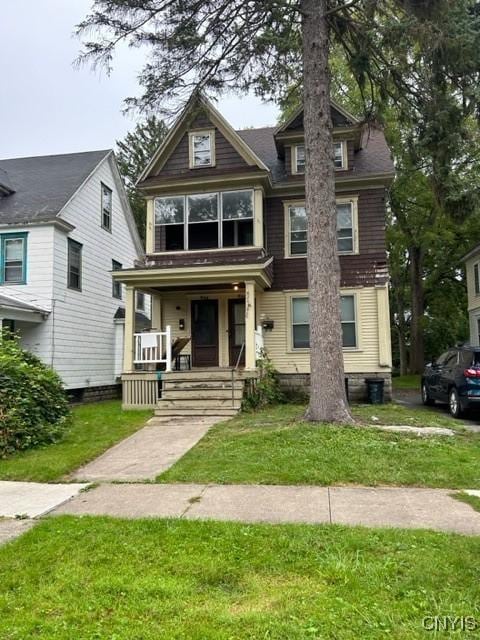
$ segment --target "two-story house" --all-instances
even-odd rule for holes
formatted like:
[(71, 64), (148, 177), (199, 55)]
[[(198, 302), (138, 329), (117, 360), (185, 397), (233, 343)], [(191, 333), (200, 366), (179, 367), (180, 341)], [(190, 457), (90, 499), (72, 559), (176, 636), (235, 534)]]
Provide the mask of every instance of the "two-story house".
[[(231, 368), (254, 373), (259, 348), (264, 347), (279, 373), (284, 386), (307, 387), (310, 362), (306, 215), (305, 211), (303, 113), (300, 109), (284, 126), (236, 131), (203, 96), (191, 100), (139, 179), (138, 185), (147, 200), (147, 243), (145, 260), (113, 276), (126, 285), (126, 331), (124, 365), (125, 405), (134, 405), (140, 402), (133, 387), (150, 376), (151, 391), (142, 391), (152, 403), (156, 401), (153, 374), (137, 368), (144, 363), (163, 363), (170, 369), (166, 347), (170, 339), (183, 338), (182, 358), (176, 364), (191, 369), (190, 379), (205, 377), (208, 368), (220, 383), (220, 371)], [(393, 177), (393, 164), (382, 130), (365, 127), (336, 104), (331, 104), (334, 129), (338, 235), (337, 244), (341, 265), (341, 305), (345, 370), (351, 398), (364, 395), (366, 377), (377, 376), (386, 379), (386, 392), (390, 391), (391, 361), (387, 260), (385, 238), (385, 192)], [(152, 294), (152, 331), (159, 333), (158, 340), (132, 335), (135, 290), (145, 290)], [(186, 408), (191, 404), (170, 393), (173, 402), (162, 402), (161, 407)], [(175, 374), (163, 374), (163, 382), (175, 379)]]
[[(23, 346), (59, 372), (67, 389), (75, 396), (106, 397), (117, 394), (123, 365), (124, 293), (122, 285), (112, 280), (111, 271), (131, 266), (144, 255), (112, 150), (60, 155), (0, 160), (0, 325), (19, 333)], [(137, 307), (148, 313), (149, 300), (138, 294)]]

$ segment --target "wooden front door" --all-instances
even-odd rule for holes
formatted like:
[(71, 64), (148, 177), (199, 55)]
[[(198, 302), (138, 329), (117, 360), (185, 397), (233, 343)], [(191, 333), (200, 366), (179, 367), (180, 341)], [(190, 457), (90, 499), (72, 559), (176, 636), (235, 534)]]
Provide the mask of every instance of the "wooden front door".
[[(240, 366), (245, 366), (245, 299), (229, 300), (228, 316), (229, 314), (229, 327), (228, 331), (229, 339), (229, 365), (235, 367), (238, 361)], [(240, 351), (241, 356), (239, 361)]]
[(218, 300), (193, 300), (191, 304), (192, 349), (192, 366), (197, 367), (214, 367), (219, 365), (218, 311)]

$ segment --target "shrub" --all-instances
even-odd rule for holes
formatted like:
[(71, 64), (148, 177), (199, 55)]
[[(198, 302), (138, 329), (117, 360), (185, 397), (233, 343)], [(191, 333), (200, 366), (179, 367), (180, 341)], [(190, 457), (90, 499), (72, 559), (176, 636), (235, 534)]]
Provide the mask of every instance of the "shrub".
[(0, 336), (0, 457), (5, 457), (12, 452), (58, 441), (67, 426), (69, 411), (68, 402), (59, 377), (54, 371), (42, 363), (38, 358), (22, 349), (16, 336), (5, 331)]
[(248, 389), (242, 404), (242, 410), (253, 410), (270, 405), (281, 403), (285, 401), (285, 397), (280, 388), (278, 374), (273, 365), (266, 351), (262, 349), (261, 356), (256, 363), (259, 371), (259, 375), (257, 379), (252, 380), (251, 386)]

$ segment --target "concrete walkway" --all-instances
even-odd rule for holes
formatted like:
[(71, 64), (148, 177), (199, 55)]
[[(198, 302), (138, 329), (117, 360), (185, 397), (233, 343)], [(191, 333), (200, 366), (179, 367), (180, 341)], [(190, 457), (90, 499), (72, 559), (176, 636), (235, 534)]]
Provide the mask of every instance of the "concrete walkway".
[(103, 485), (80, 495), (54, 510), (53, 514), (102, 515), (133, 518), (144, 517), (180, 517), (192, 519), (212, 519), (230, 521), (283, 523), (330, 523), (376, 527), (424, 528), (470, 535), (480, 535), (480, 513), (473, 510), (470, 506), (451, 497), (449, 490), (405, 488), (330, 487), (244, 485), (156, 484)]
[(76, 471), (70, 478), (79, 481), (132, 481), (152, 480), (171, 466), (202, 438), (211, 426), (217, 422), (225, 419), (221, 417), (195, 417), (163, 418), (155, 417), (148, 421), (146, 426), (134, 434), (111, 448), (98, 458)]
[(64, 502), (77, 495), (83, 489), (88, 485), (84, 484), (49, 484), (30, 482), (22, 482), (0, 481), (0, 518), (15, 518), (19, 516), (31, 518), (35, 518), (43, 515)]

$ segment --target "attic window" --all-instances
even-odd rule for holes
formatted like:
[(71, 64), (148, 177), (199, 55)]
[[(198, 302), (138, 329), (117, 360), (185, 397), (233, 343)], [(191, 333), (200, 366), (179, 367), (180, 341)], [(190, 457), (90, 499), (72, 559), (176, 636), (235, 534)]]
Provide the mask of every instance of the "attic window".
[(108, 187), (105, 184), (101, 183), (101, 224), (102, 228), (108, 231), (111, 231), (112, 221), (112, 190)]
[(213, 166), (215, 165), (215, 147), (214, 130), (205, 130), (203, 131), (189, 132), (189, 152), (190, 168), (199, 168)]
[(334, 165), (335, 169), (346, 169), (346, 142), (344, 141), (334, 142)]
[(293, 161), (292, 165), (294, 169), (293, 172), (296, 174), (305, 174), (305, 149), (304, 145), (296, 145), (294, 148), (294, 154)]

